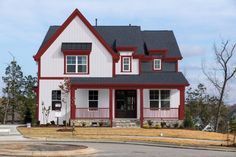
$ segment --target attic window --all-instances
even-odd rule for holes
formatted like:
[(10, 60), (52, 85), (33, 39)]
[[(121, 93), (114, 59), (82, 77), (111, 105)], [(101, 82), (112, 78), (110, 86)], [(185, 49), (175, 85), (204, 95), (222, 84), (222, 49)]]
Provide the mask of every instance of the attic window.
[(153, 70), (161, 70), (161, 59), (154, 59), (153, 66)]
[(131, 72), (131, 57), (130, 56), (126, 57), (127, 56), (122, 56), (121, 59), (121, 63), (122, 61), (121, 66), (121, 71), (124, 72)]

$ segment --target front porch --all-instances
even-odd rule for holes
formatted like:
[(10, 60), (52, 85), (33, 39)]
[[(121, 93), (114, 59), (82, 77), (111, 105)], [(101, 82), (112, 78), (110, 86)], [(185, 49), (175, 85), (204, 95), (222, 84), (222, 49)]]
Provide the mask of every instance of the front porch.
[[(115, 87), (109, 86), (105, 87), (101, 85), (79, 85), (81, 86), (72, 85), (71, 90), (71, 120), (79, 120), (84, 121), (88, 120), (93, 121), (108, 121), (111, 128), (114, 124), (114, 122), (120, 121), (128, 119), (133, 120), (135, 119), (137, 123), (139, 123), (142, 128), (144, 120), (166, 121), (175, 120), (183, 120), (184, 116), (184, 87), (180, 87), (154, 86), (140, 88), (129, 86), (125, 86)], [(166, 102), (160, 100), (159, 105), (155, 101), (152, 97), (150, 99), (150, 90), (162, 91), (163, 90), (170, 91), (169, 98)], [(162, 104), (166, 104), (166, 107), (161, 106)]]

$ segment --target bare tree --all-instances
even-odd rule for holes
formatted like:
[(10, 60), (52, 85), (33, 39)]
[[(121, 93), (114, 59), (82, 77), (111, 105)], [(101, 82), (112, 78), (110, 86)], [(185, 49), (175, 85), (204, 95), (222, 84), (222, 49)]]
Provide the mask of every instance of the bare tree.
[(204, 74), (211, 83), (215, 87), (219, 94), (219, 96), (217, 108), (217, 113), (215, 123), (215, 131), (218, 131), (218, 129), (220, 118), (221, 107), (223, 103), (224, 98), (226, 91), (227, 85), (230, 79), (232, 79), (234, 75), (235, 77), (236, 71), (236, 66), (232, 68), (233, 55), (234, 57), (236, 44), (235, 42), (233, 45), (229, 45), (229, 41), (227, 40), (225, 43), (223, 40), (220, 46), (221, 47), (217, 47), (215, 43), (214, 46), (214, 54), (216, 58), (216, 64), (218, 68), (214, 67), (210, 70), (205, 67), (206, 66), (202, 66), (202, 69)]

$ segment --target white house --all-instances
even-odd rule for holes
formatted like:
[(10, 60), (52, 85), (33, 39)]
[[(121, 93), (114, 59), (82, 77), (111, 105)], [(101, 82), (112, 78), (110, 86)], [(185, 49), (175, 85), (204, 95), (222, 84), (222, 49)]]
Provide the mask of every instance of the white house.
[[(163, 120), (172, 121), (183, 120), (184, 116), (184, 103), (185, 87), (188, 86), (188, 82), (185, 78), (182, 73), (178, 71), (178, 64), (182, 57), (174, 35), (172, 31), (145, 31), (141, 30), (140, 26), (92, 26), (80, 12), (76, 9), (61, 26), (51, 26), (48, 31), (42, 44), (34, 58), (38, 65), (37, 112), (37, 117), (40, 122), (44, 123), (57, 120), (58, 113), (60, 113), (60, 124), (64, 120), (70, 120), (74, 122), (87, 120), (97, 122), (102, 120), (107, 122), (112, 126), (119, 120), (133, 120), (142, 126), (144, 121), (150, 119), (158, 121)], [(63, 93), (59, 87), (66, 77), (70, 82), (70, 89), (67, 104), (63, 101)], [(47, 119), (43, 112), (43, 108), (51, 110)]]

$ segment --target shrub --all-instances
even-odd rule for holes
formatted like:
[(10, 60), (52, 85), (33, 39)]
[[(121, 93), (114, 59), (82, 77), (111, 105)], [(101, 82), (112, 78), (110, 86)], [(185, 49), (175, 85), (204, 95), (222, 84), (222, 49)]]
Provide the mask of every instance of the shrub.
[(36, 125), (39, 126), (40, 126), (40, 121), (37, 121)]
[(66, 120), (63, 120), (63, 126), (66, 126)]
[(104, 123), (101, 121), (99, 123), (98, 121), (99, 127), (102, 127)]
[(192, 116), (191, 116), (189, 111), (187, 109), (185, 113), (185, 118), (183, 124), (185, 128), (193, 128), (194, 126)]
[(51, 125), (55, 125), (55, 121), (51, 121), (51, 123), (50, 121)]
[(82, 122), (82, 127), (85, 127), (86, 126), (86, 122)]
[(151, 120), (147, 120), (148, 126), (151, 127), (152, 127), (153, 123), (153, 121)]
[(155, 129), (161, 129), (162, 128), (160, 124), (159, 123), (155, 125)]
[(173, 124), (174, 129), (175, 128), (179, 128), (179, 123), (177, 122)]
[(143, 127), (145, 129), (149, 129), (150, 128), (148, 124), (144, 124)]
[(161, 122), (161, 128), (166, 128), (166, 122)]

